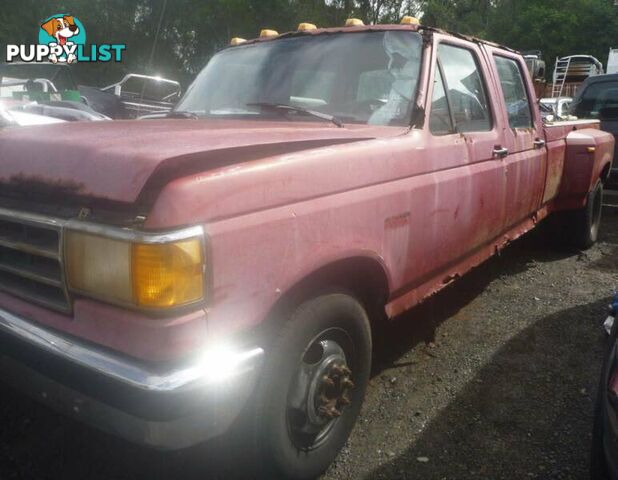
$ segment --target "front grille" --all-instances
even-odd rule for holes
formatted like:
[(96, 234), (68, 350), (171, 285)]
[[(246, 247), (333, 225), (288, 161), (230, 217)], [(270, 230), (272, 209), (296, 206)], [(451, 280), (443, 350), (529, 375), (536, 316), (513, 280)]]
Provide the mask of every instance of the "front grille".
[(59, 221), (43, 216), (34, 214), (18, 213), (0, 208), (0, 290), (50, 308), (64, 312), (70, 312), (70, 303), (63, 272), (62, 255), (62, 227)]

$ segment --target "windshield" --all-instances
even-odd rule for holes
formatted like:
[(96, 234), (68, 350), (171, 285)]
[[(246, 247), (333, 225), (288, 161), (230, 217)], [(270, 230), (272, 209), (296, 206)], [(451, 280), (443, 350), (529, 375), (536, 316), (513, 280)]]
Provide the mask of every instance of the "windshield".
[(298, 110), (274, 110), (255, 104), (269, 104), (286, 105), (331, 115), (347, 123), (365, 123), (379, 125), (408, 125), (419, 77), (422, 41), (418, 33), (403, 31), (387, 31), (337, 34), (296, 37), (226, 49), (215, 56), (198, 76), (178, 105), (176, 110), (193, 112), (201, 116), (236, 116), (267, 117), (278, 116), (290, 119), (319, 120)]

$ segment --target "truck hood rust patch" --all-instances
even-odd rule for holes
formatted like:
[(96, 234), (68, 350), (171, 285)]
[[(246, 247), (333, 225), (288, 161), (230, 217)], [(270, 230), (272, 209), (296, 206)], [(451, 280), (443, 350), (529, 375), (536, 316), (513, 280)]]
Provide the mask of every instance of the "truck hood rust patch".
[(0, 189), (36, 192), (42, 195), (66, 195), (72, 197), (91, 198), (114, 202), (131, 203), (152, 197), (152, 190), (156, 190), (172, 179), (236, 163), (264, 159), (282, 154), (336, 144), (400, 135), (408, 129), (403, 128), (356, 125), (339, 128), (333, 125), (314, 122), (273, 122), (267, 121), (162, 119), (137, 121), (88, 122), (7, 129), (0, 133)]

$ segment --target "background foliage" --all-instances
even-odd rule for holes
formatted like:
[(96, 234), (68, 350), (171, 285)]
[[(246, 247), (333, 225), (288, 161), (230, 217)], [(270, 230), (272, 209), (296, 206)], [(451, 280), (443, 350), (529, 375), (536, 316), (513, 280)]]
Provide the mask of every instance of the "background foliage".
[[(605, 64), (609, 48), (618, 46), (618, 7), (614, 7), (614, 0), (56, 0), (4, 0), (0, 13), (0, 48), (4, 53), (6, 44), (36, 43), (39, 25), (48, 15), (67, 12), (79, 17), (86, 27), (88, 43), (127, 43), (127, 51), (123, 64), (77, 64), (74, 72), (85, 84), (104, 85), (117, 80), (126, 72), (156, 73), (180, 80), (186, 84), (217, 50), (225, 46), (234, 35), (253, 39), (261, 28), (273, 28), (282, 31), (293, 30), (300, 21), (310, 21), (321, 26), (341, 25), (351, 15), (372, 23), (397, 22), (402, 15), (410, 14), (422, 17), (422, 23), (486, 38), (521, 50), (542, 49), (550, 72), (556, 56), (581, 53), (593, 54)], [(157, 44), (153, 41), (159, 29)]]

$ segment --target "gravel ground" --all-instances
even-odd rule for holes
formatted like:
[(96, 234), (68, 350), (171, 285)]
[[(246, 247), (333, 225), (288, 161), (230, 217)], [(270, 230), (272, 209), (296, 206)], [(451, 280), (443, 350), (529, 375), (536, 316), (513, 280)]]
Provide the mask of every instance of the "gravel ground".
[[(601, 242), (584, 254), (548, 246), (541, 235), (533, 232), (429, 301), (392, 324), (377, 359), (364, 408), (351, 439), (324, 479), (586, 479), (593, 407), (604, 342), (600, 326), (613, 291), (618, 289), (618, 207), (605, 207)], [(222, 446), (205, 455), (202, 451), (165, 455), (146, 451), (63, 418), (0, 385), (0, 479), (60, 479), (213, 478), (209, 465), (216, 463), (239, 463), (238, 455)]]

